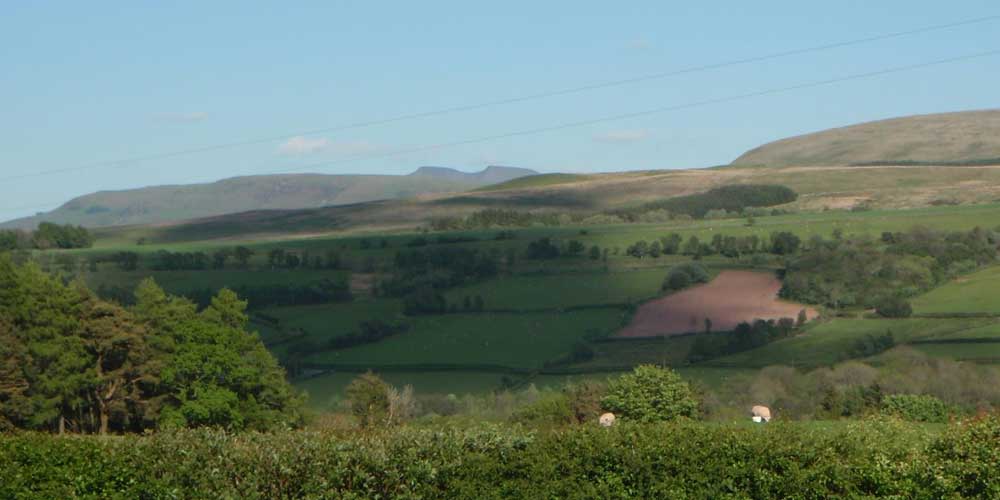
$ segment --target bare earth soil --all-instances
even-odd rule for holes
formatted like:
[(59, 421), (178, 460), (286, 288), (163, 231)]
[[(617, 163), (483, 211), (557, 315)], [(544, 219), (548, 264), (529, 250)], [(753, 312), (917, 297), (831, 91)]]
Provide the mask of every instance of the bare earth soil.
[(779, 319), (784, 317), (795, 318), (802, 309), (806, 309), (808, 318), (813, 320), (818, 314), (815, 310), (801, 304), (778, 300), (777, 295), (782, 283), (773, 274), (748, 271), (723, 271), (709, 283), (690, 288), (646, 303), (639, 307), (631, 323), (615, 336), (622, 337), (645, 337), (671, 335), (704, 331), (706, 317), (712, 321), (712, 331), (725, 331), (734, 329), (740, 322), (758, 319)]

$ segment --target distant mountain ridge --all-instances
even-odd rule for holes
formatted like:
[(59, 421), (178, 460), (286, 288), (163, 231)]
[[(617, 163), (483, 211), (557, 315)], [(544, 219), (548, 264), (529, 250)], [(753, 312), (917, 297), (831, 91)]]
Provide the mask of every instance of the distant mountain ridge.
[(378, 200), (406, 198), (422, 195), (464, 191), (539, 173), (529, 169), (498, 166), (490, 166), (479, 172), (464, 172), (448, 167), (426, 166), (406, 175), (345, 175), (299, 174), (236, 177), (205, 184), (156, 186), (118, 191), (102, 191), (74, 198), (53, 211), (0, 224), (4, 228), (33, 228), (42, 221), (76, 224), (88, 227), (101, 227), (121, 225), (162, 223), (263, 209), (297, 209), (350, 204)]
[(516, 167), (500, 166), (488, 166), (483, 171), (469, 173), (459, 171), (448, 167), (422, 166), (408, 176), (427, 176), (459, 182), (466, 182), (487, 185), (505, 182), (515, 179), (540, 174), (534, 170)]
[(763, 145), (746, 152), (732, 162), (732, 166), (770, 166), (775, 167), (798, 166), (925, 165), (958, 166), (967, 165), (1000, 165), (1000, 109), (909, 116), (876, 121), (821, 131), (780, 140)]

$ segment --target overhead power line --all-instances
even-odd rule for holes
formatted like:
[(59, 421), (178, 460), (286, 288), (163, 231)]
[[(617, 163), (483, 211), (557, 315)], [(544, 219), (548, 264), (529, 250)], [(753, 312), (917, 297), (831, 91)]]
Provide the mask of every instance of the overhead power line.
[(384, 118), (357, 122), (324, 128), (306, 130), (267, 137), (230, 142), (113, 160), (14, 175), (0, 178), (0, 182), (4, 182), (98, 168), (122, 167), (142, 162), (166, 159), (274, 142), (298, 136), (305, 136), (336, 132), (481, 109), (633, 84), (729, 67), (862, 44), (999, 20), (1000, 15), (993, 15), (896, 32), (745, 58), (644, 75), (625, 79), (614, 80), (514, 97)]
[[(421, 152), (439, 150), (502, 139), (530, 135), (598, 124), (687, 109), (731, 102), (784, 93), (803, 89), (819, 87), (891, 74), (999, 55), (1000, 49), (992, 50), (948, 58), (854, 74), (828, 79), (740, 94), (614, 115), (547, 126), (430, 145), (374, 154), (358, 155), (337, 160), (295, 166), (291, 168), (256, 174), (263, 175), (323, 168), (335, 165), (366, 160), (392, 157)], [(0, 209), (5, 211), (22, 210), (52, 206), (59, 202), (31, 207), (8, 208)]]
[(382, 153), (361, 155), (331, 161), (302, 165), (269, 173), (280, 173), (294, 170), (313, 169), (356, 161), (389, 157), (433, 150), (437, 150), (502, 139), (580, 127), (668, 112), (736, 101), (810, 88), (825, 86), (848, 81), (863, 79), (935, 66), (993, 56), (1000, 54), (1000, 49), (988, 51), (868, 72), (852, 74), (840, 77), (759, 91), (656, 108), (548, 126), (431, 145), (417, 147)]

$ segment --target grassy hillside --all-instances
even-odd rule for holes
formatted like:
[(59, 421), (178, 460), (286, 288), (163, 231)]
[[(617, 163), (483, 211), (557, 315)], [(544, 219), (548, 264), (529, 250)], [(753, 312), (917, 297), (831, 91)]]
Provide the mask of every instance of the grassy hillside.
[[(487, 392), (513, 382), (517, 386), (562, 384), (569, 377), (604, 378), (639, 363), (667, 363), (713, 388), (770, 365), (788, 365), (808, 369), (872, 354), (858, 350), (858, 343), (892, 330), (896, 345), (908, 345), (932, 355), (986, 363), (1000, 360), (1000, 333), (996, 318), (961, 316), (997, 314), (993, 306), (995, 266), (964, 276), (912, 300), (916, 313), (941, 315), (895, 320), (865, 318), (859, 309), (848, 318), (828, 318), (807, 328), (802, 334), (756, 349), (692, 364), (689, 359), (696, 336), (624, 341), (594, 341), (627, 322), (631, 305), (662, 295), (660, 287), (671, 265), (691, 260), (689, 256), (675, 255), (638, 259), (625, 255), (625, 248), (640, 240), (652, 241), (671, 233), (708, 241), (716, 234), (765, 238), (777, 231), (791, 231), (807, 241), (814, 234), (828, 238), (838, 229), (847, 235), (873, 235), (906, 230), (918, 224), (941, 230), (966, 230), (976, 227), (1000, 227), (1000, 204), (925, 207), (906, 210), (832, 210), (759, 217), (752, 226), (743, 218), (581, 226), (572, 225), (512, 228), (504, 239), (497, 239), (500, 229), (422, 234), (404, 230), (322, 235), (283, 235), (278, 226), (270, 237), (219, 240), (214, 230), (199, 234), (187, 232), (175, 243), (135, 245), (135, 233), (117, 233), (99, 240), (95, 249), (37, 254), (42, 263), (58, 271), (67, 255), (79, 259), (73, 268), (92, 285), (128, 287), (151, 275), (175, 293), (222, 286), (306, 285), (322, 278), (383, 281), (398, 272), (393, 261), (397, 252), (428, 249), (470, 249), (500, 258), (499, 276), (443, 290), (447, 303), (459, 306), (458, 312), (425, 316), (404, 316), (402, 300), (359, 291), (352, 302), (269, 307), (253, 313), (253, 325), (274, 353), (284, 361), (297, 352), (298, 384), (315, 395), (314, 405), (325, 406), (358, 371), (371, 368), (387, 374), (396, 384), (413, 383), (421, 392)], [(153, 271), (159, 250), (208, 253), (240, 244), (255, 251), (245, 270), (229, 265), (223, 270)], [(602, 258), (592, 259), (588, 255), (544, 261), (527, 259), (523, 252), (529, 243), (545, 236), (562, 247), (572, 240), (601, 249)], [(405, 322), (409, 329), (375, 342), (338, 349), (329, 348), (330, 340), (357, 332), (365, 321)], [(269, 265), (267, 256), (275, 248), (314, 258), (336, 252), (340, 261), (338, 269), (288, 269)], [(110, 262), (98, 262), (92, 270), (86, 262), (124, 250), (140, 253), (139, 269), (125, 272)], [(752, 264), (713, 254), (700, 260), (712, 272)], [(582, 342), (589, 346), (590, 360), (564, 361)], [(780, 268), (783, 260), (773, 255), (752, 265), (760, 270)], [(465, 297), (483, 299), (483, 312), (462, 310)], [(511, 251), (517, 257), (513, 263), (503, 263)], [(421, 237), (427, 246), (412, 246)], [(177, 226), (187, 231), (198, 226)]]
[[(419, 199), (391, 200), (332, 207), (295, 210), (264, 210), (214, 217), (170, 225), (151, 225), (100, 229), (101, 243), (116, 241), (132, 243), (141, 238), (160, 243), (224, 239), (257, 240), (335, 233), (401, 231), (426, 225), (434, 218), (463, 216), (488, 208), (587, 216), (609, 210), (630, 208), (679, 196), (704, 192), (712, 188), (732, 184), (777, 184), (790, 187), (798, 193), (798, 200), (781, 208), (807, 211), (844, 210), (859, 207), (878, 209), (918, 208), (939, 205), (992, 203), (1000, 199), (1000, 167), (832, 167), (738, 168), (691, 170), (672, 170), (591, 175), (568, 182), (466, 193), (426, 196)], [(520, 182), (531, 184), (533, 177), (529, 177)]]
[(422, 167), (410, 175), (336, 175), (302, 174), (238, 177), (207, 184), (160, 186), (129, 190), (100, 192), (75, 198), (52, 212), (2, 224), (9, 227), (32, 228), (42, 221), (77, 224), (90, 227), (158, 223), (255, 210), (307, 208), (351, 204), (375, 200), (406, 198), (424, 194), (462, 191), (537, 173), (527, 169), (504, 167), (489, 167), (480, 172), (468, 173), (442, 167)]
[(1000, 164), (1000, 110), (984, 110), (903, 117), (866, 123), (828, 130), (780, 140), (756, 148), (741, 155), (732, 164), (736, 166), (754, 165), (777, 166), (836, 166), (866, 164), (926, 164), (931, 165)]

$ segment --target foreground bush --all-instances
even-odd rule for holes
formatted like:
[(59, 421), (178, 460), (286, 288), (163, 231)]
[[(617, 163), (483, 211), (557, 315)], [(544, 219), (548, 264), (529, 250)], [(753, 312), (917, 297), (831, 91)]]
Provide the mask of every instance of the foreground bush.
[(630, 420), (646, 422), (668, 421), (683, 417), (696, 417), (698, 408), (698, 404), (688, 384), (673, 370), (650, 365), (640, 365), (631, 372), (610, 381), (607, 390), (607, 394), (601, 401), (604, 408)]
[(1000, 476), (994, 472), (1000, 455), (1000, 420), (993, 418), (952, 427), (935, 439), (923, 427), (889, 421), (856, 422), (832, 428), (806, 424), (777, 423), (766, 426), (709, 425), (694, 423), (621, 425), (608, 429), (585, 425), (547, 434), (533, 434), (516, 427), (485, 427), (469, 430), (423, 430), (404, 428), (389, 433), (345, 436), (307, 432), (229, 434), (208, 429), (116, 438), (64, 437), (32, 433), (0, 437), (0, 498), (601, 498), (813, 498), (887, 496), (903, 498), (937, 498), (963, 496), (996, 497), (1000, 492)]
[(897, 416), (905, 420), (917, 422), (942, 423), (947, 422), (951, 412), (947, 405), (936, 397), (928, 395), (895, 394), (885, 397), (882, 401), (883, 408), (886, 413)]

